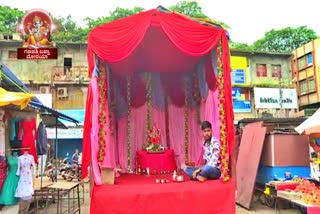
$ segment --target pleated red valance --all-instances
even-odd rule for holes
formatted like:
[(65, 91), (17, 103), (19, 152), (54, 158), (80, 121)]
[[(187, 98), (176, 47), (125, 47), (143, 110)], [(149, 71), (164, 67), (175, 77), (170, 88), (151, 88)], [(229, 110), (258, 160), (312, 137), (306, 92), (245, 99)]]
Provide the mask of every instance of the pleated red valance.
[(225, 30), (204, 25), (185, 16), (173, 12), (167, 13), (160, 12), (156, 9), (154, 9), (105, 24), (95, 28), (90, 33), (88, 39), (88, 57), (90, 74), (94, 66), (94, 55), (111, 64), (112, 71), (124, 73), (145, 70), (156, 72), (180, 72), (189, 71), (199, 58), (209, 53), (217, 44)]

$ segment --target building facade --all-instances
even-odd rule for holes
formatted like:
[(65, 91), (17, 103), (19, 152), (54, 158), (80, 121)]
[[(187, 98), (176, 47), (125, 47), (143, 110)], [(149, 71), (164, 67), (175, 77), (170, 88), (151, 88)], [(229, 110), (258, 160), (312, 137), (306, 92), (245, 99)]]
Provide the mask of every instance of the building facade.
[(296, 86), (299, 99), (299, 108), (302, 110), (312, 109), (316, 109), (320, 107), (320, 88), (319, 84), (320, 76), (320, 39), (316, 39), (300, 47), (293, 51), (293, 54), (291, 62), (292, 72), (292, 80)]
[[(86, 100), (87, 88), (88, 83), (87, 52), (87, 45), (84, 43), (57, 43), (58, 53), (58, 58), (55, 60), (17, 60), (17, 48), (21, 47), (22, 41), (6, 40), (0, 40), (0, 60), (10, 67), (21, 80), (36, 94), (41, 94), (43, 102), (48, 103), (52, 107), (59, 110), (75, 110), (84, 109)], [(294, 105), (280, 105), (284, 102), (289, 102), (295, 95), (290, 88), (294, 87), (291, 83), (292, 78), (290, 62), (291, 58), (291, 54), (284, 54), (257, 52), (235, 50), (231, 50), (231, 62), (233, 91), (232, 89), (235, 117), (235, 121), (245, 118), (250, 118), (261, 117), (266, 114), (276, 117), (290, 116), (290, 110), (295, 110)], [(272, 92), (265, 96), (265, 88)], [(289, 93), (293, 97), (287, 97)]]
[(291, 73), (290, 64), (291, 54), (268, 53), (264, 52), (256, 52), (235, 50), (231, 50), (231, 58), (232, 78), (233, 92), (232, 90), (235, 118), (235, 122), (244, 118), (254, 118), (267, 116), (272, 117), (288, 117), (296, 111), (297, 107), (297, 98), (294, 86), (291, 82)]

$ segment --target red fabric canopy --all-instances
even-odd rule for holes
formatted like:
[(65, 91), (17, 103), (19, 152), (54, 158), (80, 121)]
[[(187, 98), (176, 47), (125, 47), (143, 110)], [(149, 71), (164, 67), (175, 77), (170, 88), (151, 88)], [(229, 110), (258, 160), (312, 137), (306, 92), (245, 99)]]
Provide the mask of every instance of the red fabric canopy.
[(123, 74), (130, 72), (140, 71), (165, 72), (185, 72), (193, 69), (199, 58), (209, 53), (217, 44), (221, 37), (221, 35), (225, 33), (224, 29), (214, 28), (209, 26), (205, 26), (196, 21), (176, 13), (163, 13), (154, 9), (96, 27), (90, 33), (88, 39), (88, 53), (89, 71), (92, 72), (94, 65), (94, 59), (93, 54), (96, 54), (100, 59), (108, 62), (111, 66), (111, 71)]
[[(90, 33), (88, 39), (88, 61), (90, 78), (95, 65), (95, 56), (108, 63), (112, 72), (117, 75), (127, 75), (131, 73), (145, 71), (152, 72), (176, 74), (180, 72), (189, 72), (194, 70), (200, 59), (204, 60), (204, 64), (208, 73), (207, 78), (213, 76), (212, 65), (212, 51), (218, 47), (222, 54), (219, 60), (224, 74), (223, 79), (218, 81), (222, 82), (223, 91), (221, 100), (224, 104), (222, 107), (226, 113), (220, 116), (227, 133), (226, 140), (228, 143), (226, 154), (230, 154), (234, 140), (233, 125), (233, 115), (231, 91), (229, 56), (228, 40), (224, 29), (204, 25), (185, 16), (173, 12), (164, 13), (154, 9), (105, 24), (95, 28)], [(88, 174), (87, 168), (90, 164), (91, 152), (90, 132), (91, 122), (91, 101), (92, 93), (89, 89), (87, 100), (87, 108), (85, 117), (83, 147), (83, 178)], [(208, 78), (207, 82), (210, 89), (215, 88), (217, 81), (213, 78)], [(213, 57), (218, 58), (215, 54)]]

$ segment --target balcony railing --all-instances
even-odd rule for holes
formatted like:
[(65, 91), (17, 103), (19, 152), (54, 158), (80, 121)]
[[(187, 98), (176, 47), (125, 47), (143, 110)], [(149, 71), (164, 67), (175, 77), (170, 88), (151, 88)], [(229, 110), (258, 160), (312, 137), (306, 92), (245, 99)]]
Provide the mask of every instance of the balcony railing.
[(52, 69), (52, 81), (55, 82), (63, 82), (78, 83), (87, 82), (89, 81), (88, 72), (88, 67), (84, 66), (71, 66), (73, 67), (65, 66), (54, 66)]

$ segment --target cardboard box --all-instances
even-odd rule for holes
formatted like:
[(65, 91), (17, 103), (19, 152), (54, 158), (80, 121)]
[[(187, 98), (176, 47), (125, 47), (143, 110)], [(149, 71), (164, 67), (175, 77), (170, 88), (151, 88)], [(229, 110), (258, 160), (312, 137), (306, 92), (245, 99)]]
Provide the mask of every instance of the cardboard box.
[(115, 173), (113, 168), (102, 168), (101, 171), (101, 175), (103, 184), (114, 184), (115, 180)]

